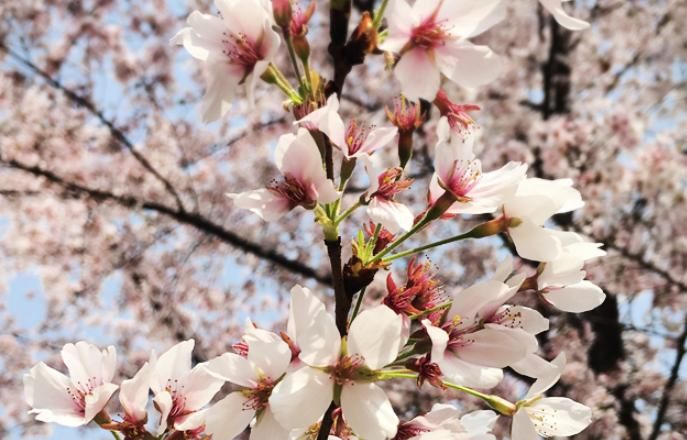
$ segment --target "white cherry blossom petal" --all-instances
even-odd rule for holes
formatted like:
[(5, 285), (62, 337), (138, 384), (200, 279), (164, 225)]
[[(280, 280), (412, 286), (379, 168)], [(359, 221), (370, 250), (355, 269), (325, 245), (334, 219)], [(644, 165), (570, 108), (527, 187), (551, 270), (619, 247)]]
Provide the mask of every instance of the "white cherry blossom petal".
[(394, 437), (396, 434), (399, 421), (384, 391), (374, 383), (355, 383), (343, 387), (341, 395), (341, 405), (345, 419), (357, 436), (369, 440), (383, 440)]
[(333, 383), (328, 374), (306, 366), (294, 372), (287, 374), (284, 379), (276, 385), (269, 399), (269, 403), (272, 413), (279, 424), (287, 430), (305, 428), (316, 422), (322, 417), (332, 401), (333, 395)]
[(255, 415), (255, 410), (245, 406), (247, 399), (241, 392), (233, 392), (221, 400), (210, 407), (205, 414), (205, 431), (213, 436), (213, 439), (220, 440), (232, 440), (238, 435), (242, 433), (249, 424)]
[(357, 316), (350, 326), (348, 338), (348, 355), (360, 354), (364, 359), (365, 365), (372, 369), (379, 369), (396, 359), (402, 335), (402, 318), (385, 305), (380, 305), (364, 311)]

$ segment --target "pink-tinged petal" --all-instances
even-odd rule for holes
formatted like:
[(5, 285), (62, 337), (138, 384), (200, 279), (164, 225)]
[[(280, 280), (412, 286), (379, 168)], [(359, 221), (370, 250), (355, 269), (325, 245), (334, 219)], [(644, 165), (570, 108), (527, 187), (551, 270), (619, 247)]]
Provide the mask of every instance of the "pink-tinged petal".
[(309, 367), (304, 367), (292, 373), (287, 374), (283, 380), (279, 382), (272, 392), (269, 401), (270, 407), (276, 420), (287, 430), (308, 427), (319, 420), (324, 414), (333, 399), (333, 383), (328, 374)]
[(473, 37), (482, 33), (495, 25), (501, 21), (506, 17), (506, 2), (502, 0), (480, 0), (478, 3), (470, 0), (454, 0), (450, 1), (444, 1), (438, 16), (438, 20), (446, 20), (457, 35), (457, 36), (465, 39)]
[(239, 392), (233, 392), (223, 399), (211, 406), (205, 414), (205, 431), (213, 436), (213, 439), (220, 440), (231, 440), (244, 431), (255, 415), (255, 411), (245, 405), (247, 398)]
[(256, 42), (261, 39), (270, 26), (270, 18), (267, 11), (258, 1), (252, 0), (235, 0), (226, 6), (230, 7), (221, 15), (226, 27), (232, 30), (232, 32), (245, 35), (249, 41)]
[(202, 427), (205, 425), (205, 421), (207, 410), (199, 410), (186, 415), (176, 418), (174, 424), (174, 428), (178, 431), (192, 431)]
[(230, 110), (240, 82), (243, 78), (244, 74), (242, 69), (233, 68), (225, 62), (221, 63), (211, 63), (207, 69), (207, 87), (200, 106), (200, 110), (203, 123), (209, 123), (214, 122), (222, 117)]
[(582, 313), (594, 309), (603, 303), (606, 296), (602, 289), (588, 281), (585, 280), (578, 283), (558, 289), (553, 289), (544, 293), (543, 296), (546, 300), (557, 308), (563, 311), (573, 313)]
[(448, 316), (460, 316), (461, 322), (457, 328), (466, 328), (471, 326), (492, 314), (495, 310), (508, 300), (514, 293), (510, 287), (503, 283), (491, 280), (475, 284), (453, 295), (453, 301)]
[(357, 316), (350, 326), (348, 338), (348, 355), (358, 354), (364, 358), (365, 365), (374, 370), (382, 368), (396, 359), (402, 335), (402, 318), (385, 305), (380, 305), (364, 311)]
[(332, 94), (328, 99), (326, 105), (312, 112), (294, 123), (310, 129), (313, 128), (323, 132), (331, 140), (333, 144), (340, 148), (345, 144), (345, 125), (338, 112), (340, 104), (336, 94)]
[(559, 397), (550, 397), (538, 400), (533, 404), (524, 408), (533, 423), (535, 431), (540, 435), (547, 437), (568, 437), (579, 433), (592, 423), (592, 412), (590, 408), (586, 406), (567, 398)]
[(396, 434), (399, 421), (384, 391), (378, 386), (373, 383), (364, 383), (360, 382), (344, 386), (341, 395), (341, 405), (345, 419), (356, 435), (367, 440), (382, 440), (393, 438)]
[(433, 326), (430, 321), (425, 319), (422, 323), (426, 330), (432, 344), (431, 357), (436, 362), (443, 358), (449, 341), (449, 335), (441, 328)]
[(509, 234), (514, 243), (519, 256), (523, 258), (535, 261), (550, 261), (556, 259), (560, 254), (562, 250), (560, 240), (550, 233), (548, 229), (537, 225), (527, 220), (523, 220), (518, 226), (509, 228)]
[(125, 380), (121, 383), (119, 395), (119, 399), (128, 421), (135, 422), (145, 421), (147, 417), (147, 407), (151, 380), (153, 371), (153, 367), (150, 363), (146, 362), (136, 374), (133, 378)]
[(528, 333), (535, 335), (549, 330), (549, 320), (536, 310), (522, 306), (511, 306), (509, 311), (513, 314), (519, 316), (519, 323), (521, 328)]
[(290, 210), (290, 205), (289, 201), (276, 192), (268, 189), (258, 189), (240, 193), (227, 193), (226, 195), (233, 200), (236, 207), (248, 210), (257, 215), (265, 221), (269, 222), (277, 220)]
[(164, 391), (155, 394), (153, 401), (155, 407), (160, 414), (159, 426), (156, 432), (158, 436), (165, 432), (167, 426), (169, 415), (173, 406), (173, 401), (171, 395), (168, 391)]
[[(419, 49), (412, 49), (403, 55), (395, 68), (394, 72), (396, 77), (401, 84), (402, 93), (410, 100), (415, 101), (421, 98), (429, 101), (433, 101), (439, 89), (441, 81), (440, 73), (435, 64), (426, 51)], [(421, 82), (417, 78), (422, 78)]]
[(566, 357), (564, 352), (561, 352), (557, 357), (544, 368), (542, 368), (537, 376), (534, 376), (538, 379), (532, 384), (525, 397), (526, 400), (542, 395), (556, 384), (563, 373), (566, 363)]
[(69, 376), (74, 384), (86, 384), (94, 381), (100, 383), (111, 381), (113, 376), (116, 363), (116, 356), (114, 347), (111, 346), (106, 350), (101, 351), (97, 346), (81, 341), (74, 344), (66, 344), (61, 351), (62, 358), (69, 371)]
[(318, 179), (313, 181), (314, 186), (317, 193), (317, 200), (321, 203), (331, 203), (335, 201), (339, 198), (340, 194), (337, 190), (335, 185), (331, 180), (327, 179), (325, 174), (322, 174)]
[(371, 130), (364, 142), (360, 150), (360, 153), (366, 153), (370, 154), (377, 150), (386, 146), (393, 141), (398, 133), (398, 128), (394, 127), (379, 127)]
[(380, 50), (397, 53), (400, 53), (409, 40), (412, 30), (418, 23), (421, 17), (416, 15), (412, 7), (408, 4), (406, 0), (397, 0), (389, 3), (386, 15), (389, 31), (389, 35), (379, 46)]
[[(508, 326), (507, 324), (498, 324), (488, 323), (484, 325), (486, 330), (487, 329), (498, 331), (504, 333), (516, 341), (518, 345), (524, 347), (525, 353), (531, 353), (536, 352), (539, 347), (537, 338), (534, 335), (527, 332), (520, 328)], [(524, 354), (519, 360), (527, 356)]]
[(96, 388), (89, 394), (85, 395), (85, 404), (84, 421), (90, 422), (101, 411), (106, 407), (111, 397), (118, 388), (117, 385), (110, 383), (106, 383)]
[[(250, 436), (250, 440), (266, 440), (285, 439), (289, 438), (289, 432), (286, 430), (278, 423), (269, 407), (267, 407), (259, 417), (255, 425), (251, 430)], [(218, 437), (218, 440), (222, 439)]]
[(198, 366), (206, 369), (211, 375), (239, 386), (247, 388), (251, 388), (255, 386), (257, 382), (257, 373), (251, 363), (246, 359), (234, 353), (226, 353)]
[[(245, 78), (244, 83), (246, 91), (246, 98), (247, 104), (250, 110), (253, 110), (255, 106), (255, 90), (257, 86), (261, 79), (261, 76), (267, 69), (269, 67), (270, 61), (266, 60), (259, 60), (255, 65), (252, 72)], [(268, 34), (273, 36), (273, 31)]]
[(414, 216), (408, 207), (401, 203), (384, 199), (377, 197), (373, 197), (367, 207), (367, 214), (374, 223), (381, 223), (383, 227), (393, 234), (403, 231), (408, 231), (413, 227)]
[(154, 364), (154, 370), (151, 382), (151, 389), (156, 395), (166, 388), (168, 380), (181, 379), (191, 370), (192, 358), (192, 353), (195, 342), (191, 339), (177, 344), (161, 355)]
[(207, 61), (213, 54), (221, 54), (223, 49), (222, 42), (226, 28), (220, 19), (214, 16), (194, 11), (189, 16), (187, 20), (188, 27), (183, 29), (172, 39), (172, 43), (181, 45), (195, 58), (202, 61)]
[(507, 332), (486, 328), (465, 336), (472, 342), (458, 349), (457, 354), (458, 357), (470, 363), (487, 367), (504, 368), (510, 364), (518, 361), (527, 355), (527, 348), (524, 342), (511, 336)]
[[(437, 50), (437, 58), (452, 60), (440, 63), (444, 68), (442, 71), (450, 80), (463, 87), (470, 88), (474, 88), (482, 86), (491, 82), (500, 76), (504, 70), (505, 64), (503, 57), (496, 55), (488, 46), (479, 46), (466, 42), (462, 42), (454, 47), (451, 45)], [(448, 68), (452, 70), (445, 70)]]
[(32, 408), (31, 412), (37, 414), (36, 419), (45, 422), (52, 422), (71, 427), (81, 426), (87, 423), (76, 407), (75, 403), (69, 395), (67, 389), (74, 387), (69, 379), (63, 374), (41, 362), (35, 366), (24, 377), (25, 399)]
[(252, 337), (247, 335), (245, 338), (249, 348), (248, 353), (248, 361), (252, 362), (264, 375), (274, 380), (278, 379), (286, 370), (291, 360), (291, 351), (288, 345), (275, 334), (262, 330), (256, 330), (259, 332), (269, 333), (278, 339), (269, 340)]
[(192, 370), (186, 377), (183, 382), (183, 389), (176, 391), (183, 394), (185, 410), (196, 411), (207, 405), (222, 387), (225, 381), (209, 371), (205, 366), (199, 365)]
[(297, 134), (283, 151), (281, 158), (280, 171), (285, 175), (291, 175), (299, 181), (305, 183), (318, 183), (326, 179), (326, 174), (322, 164), (322, 159), (318, 147), (309, 132), (306, 129), (300, 128)]
[(590, 25), (588, 22), (572, 17), (566, 13), (562, 6), (562, 0), (540, 0), (540, 2), (544, 7), (547, 10), (552, 14), (557, 22), (563, 27), (570, 30), (577, 31), (587, 29)]
[(511, 430), (511, 436), (512, 440), (537, 440), (539, 437), (530, 418), (527, 413), (525, 408), (521, 408), (516, 413), (513, 418)]
[(424, 0), (426, 1), (414, 2), (412, 9), (412, 13), (421, 21), (426, 18), (431, 16), (439, 12), (439, 9), (445, 1), (443, 0)]

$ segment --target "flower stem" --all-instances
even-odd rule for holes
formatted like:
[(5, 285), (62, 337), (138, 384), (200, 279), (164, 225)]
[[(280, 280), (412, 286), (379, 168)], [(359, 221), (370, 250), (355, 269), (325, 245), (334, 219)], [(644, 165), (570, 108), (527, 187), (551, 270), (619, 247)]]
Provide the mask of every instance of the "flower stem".
[(372, 258), (372, 260), (367, 264), (372, 264), (377, 262), (383, 259), (385, 255), (389, 254), (393, 250), (405, 241), (421, 230), (425, 226), (431, 221), (426, 216), (416, 224), (408, 231), (386, 247), (386, 248)]
[(334, 220), (334, 223), (338, 225), (339, 224), (349, 216), (356, 210), (360, 207), (362, 206), (362, 202), (359, 199), (357, 202), (350, 207), (338, 217)]
[(286, 28), (282, 28), (282, 32), (289, 54), (293, 67), (299, 83), (302, 89), (306, 89), (301, 75), (291, 37), (289, 33)]
[(376, 31), (380, 28), (383, 17), (388, 4), (388, 0), (382, 0), (382, 2), (380, 6), (375, 13), (374, 16), (373, 26)]
[(383, 258), (383, 262), (387, 263), (403, 257), (409, 256), (420, 252), (447, 244), (471, 238), (481, 238), (498, 234), (506, 230), (505, 222), (500, 218), (480, 224), (466, 233), (465, 233), (405, 251)]
[(352, 314), (349, 322), (353, 322), (359, 312), (366, 290), (366, 288), (364, 288), (358, 293), (358, 297)]
[(276, 85), (291, 101), (297, 104), (301, 104), (303, 100), (298, 92), (295, 91), (286, 78), (276, 65), (270, 63), (266, 71), (262, 74), (261, 79), (268, 83)]

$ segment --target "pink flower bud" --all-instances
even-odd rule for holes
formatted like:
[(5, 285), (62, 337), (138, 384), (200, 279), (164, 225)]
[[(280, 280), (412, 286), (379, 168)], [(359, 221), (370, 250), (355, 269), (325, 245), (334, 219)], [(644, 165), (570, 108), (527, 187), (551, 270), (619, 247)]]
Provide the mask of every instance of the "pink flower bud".
[(272, 0), (273, 9), (275, 21), (282, 29), (288, 30), (293, 16), (293, 11), (291, 3), (291, 0)]

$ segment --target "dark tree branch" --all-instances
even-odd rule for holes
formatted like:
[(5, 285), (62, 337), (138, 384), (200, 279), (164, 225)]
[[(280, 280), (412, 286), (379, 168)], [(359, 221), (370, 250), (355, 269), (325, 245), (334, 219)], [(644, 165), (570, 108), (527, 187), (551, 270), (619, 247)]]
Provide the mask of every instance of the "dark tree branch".
[(62, 92), (71, 102), (80, 107), (85, 109), (100, 121), (104, 125), (108, 128), (113, 138), (123, 145), (133, 156), (141, 166), (154, 176), (165, 188), (170, 195), (174, 198), (179, 210), (185, 211), (184, 205), (180, 196), (170, 181), (160, 174), (154, 167), (135, 147), (122, 130), (115, 125), (114, 122), (109, 119), (91, 102), (86, 98), (81, 96), (44, 71), (30, 60), (22, 56), (8, 47), (0, 40), (0, 49), (5, 51), (11, 58), (23, 65), (42, 78), (53, 88)]
[(192, 213), (179, 209), (175, 209), (157, 202), (141, 200), (129, 195), (118, 195), (107, 191), (87, 187), (80, 184), (68, 181), (49, 170), (25, 164), (15, 160), (0, 158), (0, 162), (8, 167), (26, 172), (35, 176), (41, 177), (68, 192), (88, 197), (99, 202), (111, 202), (127, 208), (148, 210), (171, 218), (182, 224), (193, 227), (199, 231), (214, 237), (238, 249), (261, 258), (281, 268), (298, 275), (315, 280), (320, 283), (331, 284), (331, 277), (320, 274), (314, 269), (297, 260), (292, 260), (273, 250), (264, 249), (258, 244), (246, 239), (240, 235), (228, 230), (197, 213)]
[(658, 406), (657, 414), (653, 426), (652, 431), (648, 438), (650, 440), (656, 440), (660, 434), (667, 410), (669, 406), (671, 393), (676, 384), (679, 377), (681, 365), (687, 351), (687, 316), (686, 314), (683, 330), (676, 343), (676, 357), (671, 370), (670, 375), (664, 386), (660, 402)]

